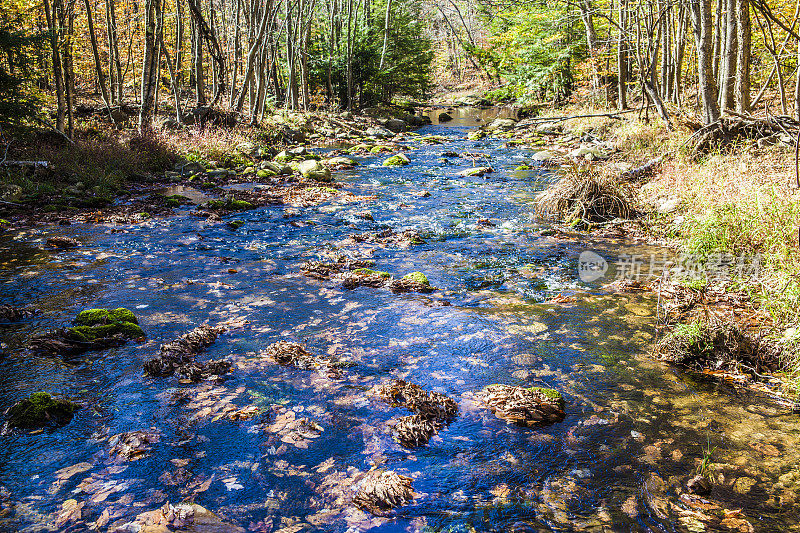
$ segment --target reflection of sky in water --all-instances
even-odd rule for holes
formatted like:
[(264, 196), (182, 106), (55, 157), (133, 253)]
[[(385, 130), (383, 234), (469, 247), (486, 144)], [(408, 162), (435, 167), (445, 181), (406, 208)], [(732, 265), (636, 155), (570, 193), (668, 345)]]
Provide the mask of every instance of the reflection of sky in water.
[[(768, 489), (791, 468), (797, 424), (714, 383), (698, 383), (639, 355), (653, 336), (653, 301), (639, 296), (605, 296), (598, 281), (586, 286), (577, 279), (577, 255), (592, 248), (609, 258), (644, 248), (539, 236), (531, 199), (552, 177), (513, 170), (533, 152), (492, 141), (464, 141), (465, 128), (430, 126), (420, 133), (451, 136), (445, 145), (413, 146), (407, 168), (382, 168), (378, 157), (361, 157), (362, 167), (336, 175), (350, 193), (378, 196), (366, 205), (327, 204), (302, 210), (301, 219), (314, 225), (292, 227), (279, 206), (226, 216), (246, 222), (238, 231), (190, 216), (178, 216), (134, 226), (34, 230), (0, 241), (0, 295), (5, 303), (37, 305), (45, 315), (23, 325), (3, 326), (3, 408), (35, 390), (50, 390), (78, 399), (87, 405), (67, 427), (38, 435), (0, 436), (0, 483), (25, 502), (16, 515), (32, 522), (43, 521), (69, 497), (88, 501), (86, 515), (93, 521), (106, 507), (115, 520), (132, 519), (137, 512), (188, 497), (246, 527), (262, 520), (276, 529), (298, 522), (329, 532), (365, 525), (369, 517), (341, 503), (352, 494), (352, 475), (377, 464), (414, 477), (419, 499), (377, 530), (398, 531), (425, 525), (457, 531), (503, 529), (519, 521), (555, 530), (674, 528), (675, 520), (655, 513), (661, 494), (647, 496), (654, 474), (670, 485), (690, 473), (708, 438), (719, 450), (720, 473), (756, 480), (748, 496), (726, 488), (718, 494), (728, 508), (740, 508), (770, 529), (795, 520), (796, 512), (780, 514), (768, 504)], [(81, 307), (133, 307), (150, 340), (68, 361), (30, 356), (20, 349), (32, 331), (64, 325)], [(406, 412), (368, 400), (363, 391), (387, 377), (401, 377), (457, 398), (462, 414), (425, 447), (408, 451), (393, 442), (384, 422)], [(224, 384), (182, 384), (173, 379), (143, 379), (140, 365), (165, 342), (200, 324), (245, 317), (249, 322), (222, 336), (201, 358), (230, 358), (235, 370)], [(336, 251), (374, 258), (377, 268), (398, 276), (420, 269), (440, 291), (431, 295), (395, 295), (384, 289), (341, 290), (335, 282), (320, 282), (297, 275), (300, 263)], [(556, 387), (567, 398), (567, 417), (562, 423), (534, 430), (507, 426), (473, 401), (472, 393), (493, 382)], [(277, 366), (257, 355), (260, 350), (278, 339), (298, 341), (316, 354), (357, 363), (337, 381), (315, 372)], [(253, 404), (279, 417), (309, 417), (325, 429), (302, 447), (287, 444), (281, 431), (270, 433), (271, 416), (234, 423), (225, 413)], [(162, 435), (146, 458), (109, 468), (103, 439), (116, 433), (153, 427)], [(354, 244), (338, 249), (347, 235), (386, 228), (416, 229), (429, 243), (407, 249)], [(57, 256), (39, 251), (44, 235), (59, 231), (77, 235), (86, 246)], [(485, 177), (458, 177), (473, 161), (441, 156), (444, 151), (484, 152), (496, 172)], [(58, 470), (85, 462), (85, 471), (53, 486)], [(778, 446), (781, 457), (753, 455), (752, 442)], [(564, 306), (542, 303), (558, 293), (577, 296)], [(169, 400), (180, 388), (190, 391), (182, 403)], [(375, 223), (354, 216), (365, 208), (372, 212)]]

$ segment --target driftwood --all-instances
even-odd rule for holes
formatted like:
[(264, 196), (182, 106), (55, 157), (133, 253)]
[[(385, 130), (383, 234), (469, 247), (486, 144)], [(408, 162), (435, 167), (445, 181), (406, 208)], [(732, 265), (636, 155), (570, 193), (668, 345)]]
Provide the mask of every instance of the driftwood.
[(39, 167), (47, 168), (49, 165), (49, 161), (0, 161), (0, 166), (7, 166), (30, 167), (34, 168)]

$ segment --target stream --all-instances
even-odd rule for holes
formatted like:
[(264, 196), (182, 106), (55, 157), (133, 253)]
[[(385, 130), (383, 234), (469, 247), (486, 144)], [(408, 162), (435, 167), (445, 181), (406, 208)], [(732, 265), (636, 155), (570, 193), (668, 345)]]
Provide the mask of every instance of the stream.
[[(0, 514), (0, 531), (107, 531), (169, 501), (191, 500), (249, 531), (450, 531), (703, 531), (703, 521), (674, 509), (706, 451), (715, 483), (711, 498), (733, 517), (745, 517), (757, 531), (800, 531), (800, 513), (794, 497), (800, 483), (800, 418), (750, 393), (652, 361), (647, 349), (655, 339), (656, 301), (652, 293), (613, 294), (602, 287), (615, 278), (615, 261), (624, 254), (656, 255), (665, 252), (627, 240), (555, 235), (534, 216), (534, 197), (555, 178), (550, 169), (514, 170), (535, 153), (497, 139), (465, 140), (468, 131), (498, 113), (458, 108), (452, 122), (424, 127), (418, 134), (445, 136), (442, 144), (422, 144), (407, 136), (409, 166), (381, 167), (384, 156), (356, 157), (361, 166), (333, 174), (349, 193), (370, 199), (354, 203), (326, 202), (291, 216), (282, 205), (226, 215), (220, 223), (193, 216), (191, 207), (136, 225), (73, 225), (14, 230), (0, 234), (0, 302), (33, 306), (43, 312), (35, 318), (0, 327), (0, 409), (42, 389), (83, 404), (70, 424), (57, 429), (0, 435), (0, 501), (13, 511)], [(136, 313), (148, 340), (68, 359), (32, 355), (25, 346), (33, 334), (67, 325), (82, 308), (125, 306)], [(459, 416), (423, 447), (407, 449), (394, 442), (385, 422), (406, 412), (367, 397), (369, 387), (399, 377), (451, 396), (460, 404)], [(167, 343), (201, 324), (226, 321), (228, 329), (198, 360), (229, 359), (234, 369), (223, 381), (196, 383), (143, 376), (142, 364)], [(509, 425), (473, 400), (473, 394), (493, 383), (556, 388), (564, 394), (567, 416), (562, 422), (534, 429)], [(429, 294), (395, 294), (384, 288), (343, 289), (337, 281), (320, 281), (301, 275), (301, 264), (338, 253), (375, 260), (375, 269), (398, 276), (421, 270), (439, 291)], [(354, 493), (353, 478), (376, 465), (411, 477), (418, 497), (390, 519), (376, 517), (348, 504)], [(280, 366), (258, 354), (278, 339), (300, 343), (313, 353), (349, 363), (338, 380), (316, 371)], [(123, 462), (109, 456), (109, 436), (138, 429), (159, 435), (142, 455)], [(426, 242), (406, 248), (343, 242), (350, 234), (381, 231), (415, 229)], [(578, 278), (578, 255), (592, 249), (612, 263), (605, 277), (585, 284)], [(310, 418), (323, 430), (298, 441), (274, 428), (274, 419)], [(494, 172), (481, 177), (460, 177), (459, 171), (487, 163), (479, 158), (443, 157), (443, 152), (486, 154)], [(78, 238), (84, 246), (58, 253), (45, 249), (45, 239), (55, 234)], [(81, 518), (68, 525), (55, 523), (66, 499), (84, 503)], [(262, 415), (234, 420), (231, 411), (259, 407)], [(225, 224), (233, 219), (245, 222), (237, 231)]]

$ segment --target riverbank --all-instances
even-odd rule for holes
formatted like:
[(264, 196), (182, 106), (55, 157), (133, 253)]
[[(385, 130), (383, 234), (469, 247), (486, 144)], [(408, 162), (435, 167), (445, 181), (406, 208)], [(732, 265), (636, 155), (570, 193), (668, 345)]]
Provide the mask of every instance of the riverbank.
[[(509, 142), (546, 148), (537, 158), (560, 166), (567, 177), (561, 205), (572, 208), (574, 203), (624, 204), (624, 213), (599, 213), (599, 218), (583, 215), (571, 219), (569, 213), (560, 213), (562, 225), (602, 234), (610, 230), (640, 236), (674, 249), (676, 254), (670, 259), (651, 257), (628, 258), (629, 265), (617, 264), (618, 287), (654, 290), (660, 298), (661, 338), (653, 353), (659, 358), (739, 384), (754, 387), (791, 405), (797, 400), (800, 365), (796, 351), (800, 338), (800, 267), (796, 261), (800, 199), (795, 174), (794, 139), (785, 134), (759, 139), (742, 139), (718, 151), (700, 154), (692, 151), (689, 141), (695, 130), (684, 125), (668, 133), (660, 121), (642, 122), (635, 113), (620, 114), (594, 109), (561, 109), (548, 116), (485, 127), (483, 133), (509, 138)], [(594, 198), (569, 198), (570, 193), (587, 181), (594, 184)]]

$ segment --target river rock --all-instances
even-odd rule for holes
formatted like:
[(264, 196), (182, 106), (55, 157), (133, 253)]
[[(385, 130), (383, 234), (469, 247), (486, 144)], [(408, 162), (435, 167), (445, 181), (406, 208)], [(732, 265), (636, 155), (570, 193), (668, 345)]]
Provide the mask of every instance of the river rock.
[(78, 409), (78, 405), (67, 400), (54, 398), (46, 392), (36, 392), (13, 406), (6, 411), (8, 419), (6, 423), (9, 428), (18, 428), (25, 429), (48, 426), (64, 426), (72, 420), (74, 411)]
[(0, 184), (0, 200), (7, 202), (11, 202), (15, 203), (21, 200), (23, 194), (23, 190), (20, 186), (13, 184)]
[(444, 122), (448, 122), (453, 120), (453, 118), (450, 114), (446, 112), (443, 112), (438, 115), (438, 120), (440, 123)]
[(384, 161), (382, 165), (385, 167), (395, 167), (408, 165), (410, 163), (410, 159), (404, 154), (397, 154), (390, 157)]
[(486, 131), (492, 132), (500, 130), (505, 131), (512, 129), (516, 126), (516, 121), (509, 119), (498, 118), (493, 121), (485, 127)]
[(184, 161), (179, 163), (175, 165), (174, 170), (181, 173), (182, 176), (186, 176), (190, 175), (204, 172), (205, 170), (204, 166), (198, 162), (188, 162)]
[(464, 106), (479, 107), (490, 106), (491, 102), (485, 98), (480, 95), (476, 94), (470, 94), (454, 99), (453, 104), (457, 106)]
[(390, 284), (390, 289), (396, 293), (415, 292), (428, 293), (438, 290), (436, 288), (431, 286), (426, 276), (421, 272), (412, 272), (399, 279), (393, 279)]
[(0, 304), (0, 323), (11, 323), (26, 319), (36, 315), (37, 311), (33, 309), (16, 307), (6, 304)]
[(81, 243), (76, 239), (64, 236), (55, 236), (49, 237), (46, 241), (49, 246), (59, 249), (63, 250), (80, 246)]
[(304, 147), (300, 146), (302, 147), (298, 147), (290, 149), (286, 151), (289, 154), (293, 156), (304, 156), (309, 154), (308, 150)]
[(550, 423), (559, 422), (564, 419), (564, 400), (560, 393), (555, 390), (537, 387), (525, 388), (496, 384), (485, 387), (478, 397), (492, 410), (497, 417), (517, 425), (529, 427)]
[(239, 143), (236, 147), (236, 150), (242, 153), (249, 156), (254, 156), (257, 154), (258, 148), (254, 143), (247, 141)]
[(322, 161), (328, 168), (348, 168), (353, 167), (359, 165), (356, 161), (348, 157), (335, 157)]
[(390, 131), (395, 133), (399, 133), (407, 131), (407, 123), (403, 120), (393, 118), (387, 120), (384, 125)]
[(458, 175), (462, 177), (479, 177), (484, 175), (488, 173), (492, 173), (493, 169), (490, 167), (473, 167), (475, 168), (470, 168), (459, 172)]
[(318, 161), (314, 160), (304, 160), (298, 166), (298, 171), (306, 178), (322, 182), (331, 182), (332, 180), (331, 172), (328, 168)]
[(382, 138), (390, 138), (394, 136), (394, 133), (390, 130), (384, 127), (380, 126), (375, 126), (368, 128), (365, 132), (367, 136)]
[(215, 514), (200, 505), (192, 503), (182, 503), (174, 506), (168, 502), (159, 509), (144, 512), (138, 515), (133, 522), (126, 523), (115, 529), (108, 529), (113, 533), (168, 533), (172, 532), (181, 533), (245, 533), (245, 529), (230, 523), (225, 522)]
[(545, 150), (533, 154), (532, 158), (534, 161), (547, 162), (551, 161), (556, 157), (552, 152)]

